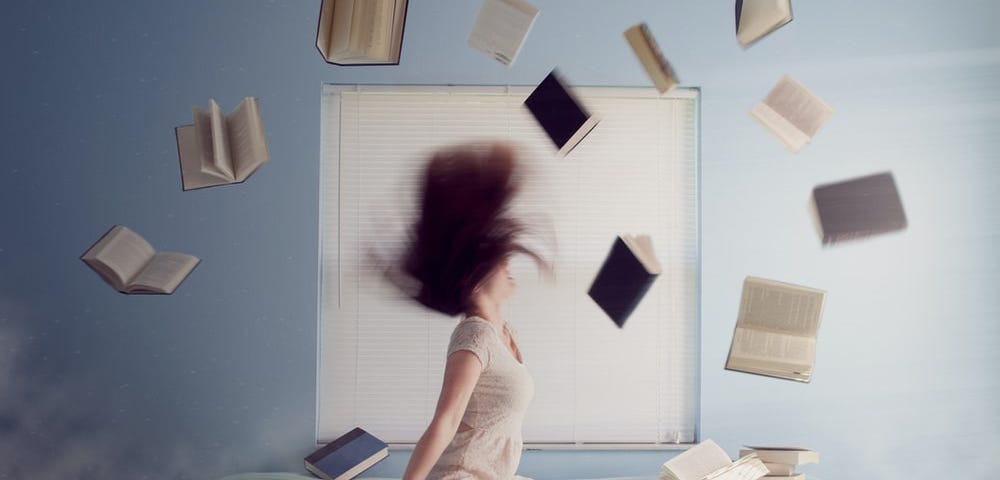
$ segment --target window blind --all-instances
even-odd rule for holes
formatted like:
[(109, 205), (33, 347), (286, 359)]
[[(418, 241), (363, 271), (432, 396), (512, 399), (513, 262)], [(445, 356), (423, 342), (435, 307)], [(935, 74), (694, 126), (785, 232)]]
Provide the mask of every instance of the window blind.
[[(650, 88), (576, 88), (575, 94), (602, 122), (565, 158), (556, 157), (554, 147), (522, 103), (530, 87), (422, 87), (325, 85), (322, 98), (320, 227), (321, 263), (317, 411), (317, 440), (324, 443), (359, 425), (392, 444), (414, 444), (432, 419), (442, 381), (447, 342), (458, 319), (429, 312), (388, 285), (368, 258), (370, 252), (399, 253), (414, 218), (419, 175), (429, 154), (440, 147), (465, 142), (499, 140), (514, 142), (526, 166), (525, 188), (513, 208), (555, 234), (555, 279), (542, 278), (529, 260), (515, 258), (510, 267), (519, 289), (505, 307), (505, 317), (513, 329), (537, 389), (522, 430), (527, 445), (556, 448), (622, 445), (665, 446), (695, 441), (698, 415), (698, 360), (699, 288), (698, 91), (681, 89), (663, 97)], [(664, 271), (622, 329), (617, 328), (585, 293), (617, 235), (625, 233), (649, 234)]]

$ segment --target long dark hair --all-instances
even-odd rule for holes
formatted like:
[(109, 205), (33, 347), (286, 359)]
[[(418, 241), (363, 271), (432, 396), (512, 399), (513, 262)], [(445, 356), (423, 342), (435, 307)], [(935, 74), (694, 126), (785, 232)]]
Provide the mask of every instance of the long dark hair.
[(510, 202), (520, 189), (522, 180), (521, 169), (513, 146), (501, 143), (482, 145), (465, 144), (439, 151), (429, 160), (423, 173), (419, 218), (412, 228), (409, 248), (404, 257), (403, 270), (420, 284), (414, 292), (415, 299), (428, 308), (453, 316), (470, 310), (473, 290), (505, 258), (515, 253), (528, 254), (543, 269), (546, 264), (543, 258), (519, 242), (519, 238), (526, 230), (525, 226), (510, 214)]

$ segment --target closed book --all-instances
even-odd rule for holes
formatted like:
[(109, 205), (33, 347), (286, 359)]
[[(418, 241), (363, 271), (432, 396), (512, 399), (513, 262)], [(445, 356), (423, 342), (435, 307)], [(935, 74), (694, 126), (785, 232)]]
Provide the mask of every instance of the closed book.
[(622, 327), (661, 272), (661, 268), (652, 251), (652, 243), (648, 236), (621, 236), (617, 237), (587, 293), (618, 327)]
[(306, 469), (317, 477), (327, 480), (348, 480), (355, 477), (388, 456), (388, 445), (371, 434), (360, 428), (356, 428), (311, 454), (304, 459)]
[(828, 244), (867, 237), (872, 235), (905, 229), (907, 225), (907, 220), (891, 171), (819, 186), (813, 190), (813, 197), (823, 234), (823, 243)]
[(799, 447), (775, 447), (753, 446), (747, 446), (739, 451), (741, 456), (756, 453), (761, 462), (795, 465), (819, 463), (819, 453), (811, 449)]
[(595, 128), (600, 118), (589, 113), (563, 83), (556, 71), (552, 71), (545, 78), (531, 93), (523, 102), (555, 145), (560, 156), (565, 156)]

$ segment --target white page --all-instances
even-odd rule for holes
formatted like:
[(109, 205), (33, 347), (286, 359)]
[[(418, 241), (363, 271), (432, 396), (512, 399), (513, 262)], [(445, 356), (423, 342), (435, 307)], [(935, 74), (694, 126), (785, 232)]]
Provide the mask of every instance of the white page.
[(121, 289), (132, 279), (137, 275), (155, 254), (153, 247), (140, 236), (126, 227), (116, 226), (110, 231), (89, 251), (83, 256), (84, 260), (91, 260), (104, 267), (107, 274), (111, 274), (114, 278), (110, 279), (117, 289)]
[(699, 480), (711, 473), (715, 472), (732, 464), (731, 458), (711, 439), (706, 440), (682, 453), (663, 464), (663, 470), (671, 472), (679, 480)]
[(538, 9), (522, 0), (485, 0), (481, 8), (468, 40), (470, 46), (484, 52), (503, 64), (509, 66), (514, 63), (538, 14)]
[(164, 252), (155, 255), (146, 266), (129, 284), (129, 289), (135, 291), (150, 291), (160, 293), (171, 293), (199, 262), (198, 258), (191, 255), (168, 252)]
[(815, 358), (816, 341), (812, 338), (799, 336), (782, 334), (758, 329), (737, 327), (734, 333), (732, 349), (730, 356), (735, 359), (743, 358), (807, 367), (812, 365)]
[(268, 160), (268, 154), (264, 132), (256, 100), (248, 96), (226, 119), (232, 159), (235, 172), (235, 181), (242, 181)]
[(768, 470), (755, 454), (742, 457), (729, 466), (706, 477), (705, 480), (756, 480), (768, 474)]
[(209, 162), (203, 164), (202, 170), (211, 173), (224, 177), (230, 181), (234, 180), (229, 145), (228, 135), (224, 117), (219, 106), (214, 100), (210, 100), (210, 108), (212, 155)]
[(783, 283), (755, 277), (749, 277), (745, 279), (737, 327), (758, 328), (794, 335), (815, 337), (818, 332), (825, 295), (824, 291), (807, 287)]

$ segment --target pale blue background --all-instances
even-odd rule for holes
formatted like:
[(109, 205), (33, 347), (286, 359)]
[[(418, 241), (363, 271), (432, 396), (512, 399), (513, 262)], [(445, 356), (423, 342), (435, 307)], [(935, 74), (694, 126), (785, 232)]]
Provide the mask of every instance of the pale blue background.
[[(0, 120), (0, 478), (213, 478), (244, 471), (301, 471), (301, 458), (311, 450), (314, 432), (317, 299), (317, 224), (320, 93), (322, 83), (535, 84), (556, 65), (576, 85), (650, 85), (621, 35), (633, 23), (646, 20), (686, 85), (702, 87), (703, 168), (702, 431), (734, 455), (742, 443), (799, 444), (820, 450), (823, 462), (805, 470), (825, 479), (984, 479), (1000, 466), (1000, 253), (1000, 92), (1000, 4), (994, 0), (798, 1), (793, 23), (744, 52), (734, 40), (732, 1), (534, 1), (543, 10), (515, 67), (505, 68), (464, 44), (480, 2), (412, 0), (400, 66), (342, 68), (324, 64), (313, 46), (319, 0), (7, 1), (0, 22), (2, 112)], [(723, 371), (744, 275), (762, 276), (828, 289), (814, 381), (807, 385)], [(181, 192), (173, 127), (190, 121), (190, 108), (214, 98), (227, 110), (247, 95), (259, 96), (272, 159), (244, 185)], [(907, 232), (833, 248), (822, 249), (805, 207), (813, 185), (888, 169), (894, 171), (911, 224)], [(172, 297), (131, 297), (115, 293), (77, 259), (112, 224), (129, 225), (160, 249), (189, 252), (205, 259)], [(830, 122), (799, 155), (791, 155), (746, 114), (785, 72), (803, 82), (837, 109)], [(668, 452), (528, 452), (521, 473), (541, 479), (656, 474)], [(397, 451), (371, 474), (399, 477), (408, 455)]]

